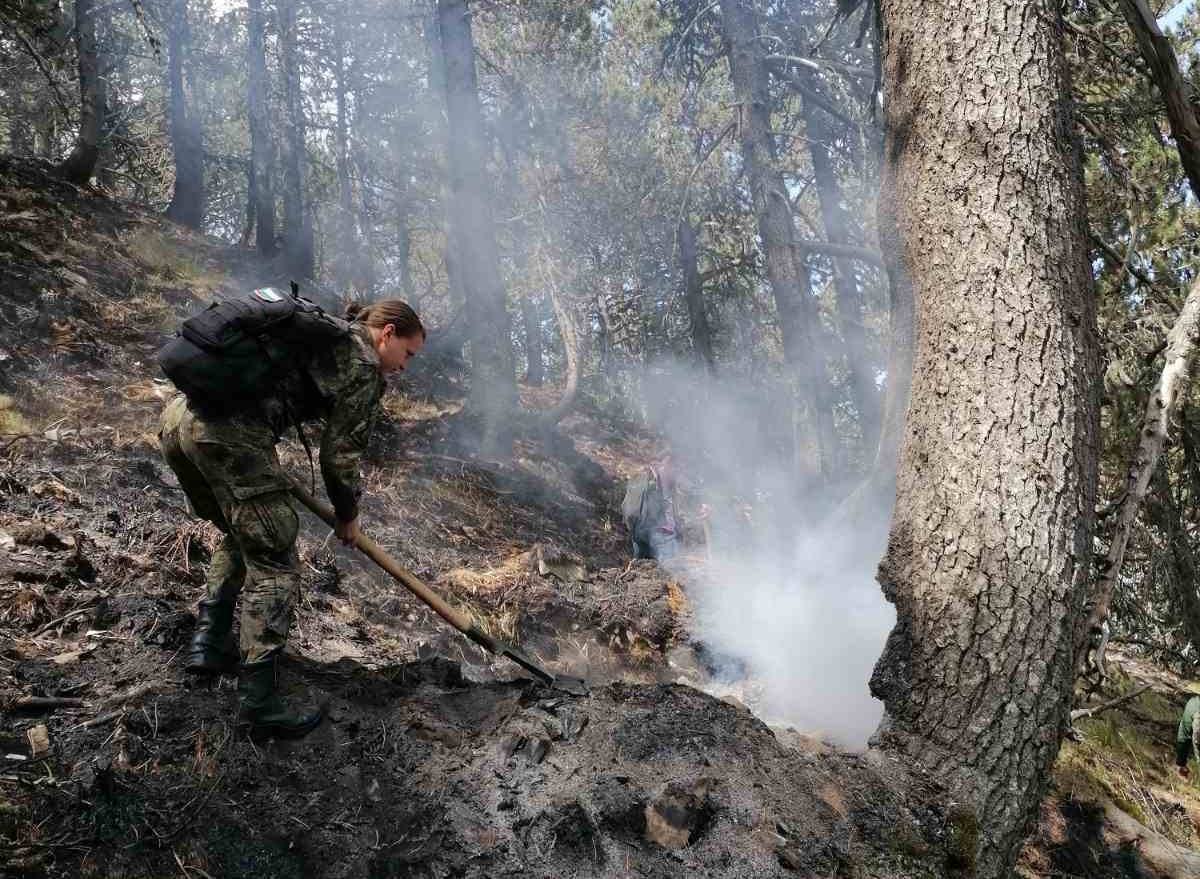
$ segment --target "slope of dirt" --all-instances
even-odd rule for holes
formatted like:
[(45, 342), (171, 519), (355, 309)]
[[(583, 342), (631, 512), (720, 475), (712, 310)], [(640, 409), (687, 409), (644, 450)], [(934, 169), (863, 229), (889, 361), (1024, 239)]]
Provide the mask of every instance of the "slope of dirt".
[(1043, 804), (1040, 822), (1021, 861), (1021, 877), (1169, 877), (1173, 879), (1200, 877), (1200, 781), (1194, 761), (1192, 778), (1182, 780), (1175, 771), (1174, 745), (1180, 712), (1190, 695), (1200, 691), (1200, 685), (1186, 681), (1136, 656), (1116, 650), (1110, 652), (1109, 675), (1103, 688), (1081, 707), (1098, 707), (1139, 690), (1137, 698), (1075, 723), (1075, 736), (1065, 742), (1055, 767), (1053, 789)]
[[(629, 563), (609, 504), (615, 479), (652, 450), (653, 438), (632, 436), (583, 413), (550, 441), (522, 440), (511, 464), (473, 460), (462, 451), (461, 378), (439, 367), (414, 369), (388, 400), (366, 467), (365, 529), (405, 565), (474, 612), (485, 627), (515, 641), (559, 670), (587, 675), (594, 689), (584, 698), (539, 689), (444, 627), (422, 606), (308, 522), (300, 546), (305, 571), (303, 597), (281, 672), (286, 693), (324, 702), (329, 720), (298, 743), (252, 743), (235, 724), (236, 683), (191, 681), (179, 669), (215, 532), (192, 518), (155, 444), (156, 418), (171, 388), (156, 378), (153, 353), (183, 313), (210, 299), (281, 279), (250, 253), (182, 232), (154, 216), (51, 179), (39, 165), (0, 158), (0, 798), (0, 874), (103, 877), (671, 876), (942, 876), (967, 863), (971, 828), (937, 808), (938, 790), (889, 762), (838, 753), (795, 735), (788, 746), (744, 708), (674, 682), (683, 670), (702, 684), (703, 658), (689, 641), (686, 590), (649, 563)], [(281, 456), (297, 476), (309, 471), (303, 453), (292, 443)], [(525, 391), (526, 403), (545, 406), (548, 391)]]
[[(463, 447), (462, 387), (452, 357), (421, 360), (388, 397), (366, 467), (365, 529), (404, 564), (473, 612), (483, 625), (558, 669), (588, 677), (593, 691), (581, 699), (539, 689), (444, 626), (427, 610), (308, 520), (301, 542), (303, 598), (282, 671), (287, 693), (324, 702), (330, 719), (304, 742), (254, 744), (235, 726), (236, 683), (189, 681), (179, 668), (216, 531), (192, 518), (156, 447), (156, 420), (171, 387), (157, 379), (153, 353), (181, 314), (212, 298), (287, 279), (251, 253), (180, 231), (160, 218), (48, 178), (42, 166), (0, 159), (0, 875), (94, 877), (772, 876), (934, 877), (969, 874), (973, 826), (932, 785), (873, 755), (846, 755), (793, 731), (770, 730), (733, 698), (721, 702), (699, 690), (752, 693), (753, 681), (713, 687), (703, 648), (690, 639), (687, 588), (646, 562), (630, 563), (612, 505), (614, 486), (655, 451), (655, 440), (584, 410), (549, 441), (522, 439), (510, 464), (476, 460)], [(1154, 685), (1133, 702), (1078, 724), (1079, 739), (1066, 743), (1019, 873), (1028, 877), (1179, 877), (1172, 854), (1200, 849), (1200, 786), (1172, 774), (1173, 727), (1188, 684), (1130, 656), (1119, 656), (1101, 703), (1148, 681)], [(281, 450), (291, 471), (304, 478), (310, 466), (297, 443)], [(525, 388), (524, 406), (551, 406), (555, 390)], [(704, 562), (697, 551), (679, 569)]]

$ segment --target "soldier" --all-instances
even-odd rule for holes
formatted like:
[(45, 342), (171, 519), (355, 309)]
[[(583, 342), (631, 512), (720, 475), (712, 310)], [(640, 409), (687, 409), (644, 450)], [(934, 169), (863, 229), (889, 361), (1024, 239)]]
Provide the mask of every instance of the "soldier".
[[(225, 536), (211, 559), (205, 598), (199, 602), (198, 621), (185, 663), (188, 673), (215, 674), (232, 670), (241, 656), (241, 716), (253, 733), (293, 738), (305, 735), (320, 723), (320, 709), (290, 710), (276, 693), (276, 659), (283, 649), (290, 628), (300, 580), (296, 547), (299, 520), (290, 503), (289, 483), (279, 464), (274, 446), (289, 425), (313, 419), (325, 420), (318, 458), (323, 480), (337, 516), (336, 537), (351, 546), (358, 536), (359, 468), (388, 372), (402, 370), (423, 345), (426, 333), (416, 313), (402, 300), (384, 300), (363, 308), (353, 306), (347, 312), (348, 325), (325, 318), (327, 323), (340, 327), (340, 333), (312, 350), (288, 351), (287, 379), (264, 391), (258, 406), (231, 413), (212, 414), (213, 407), (179, 395), (167, 405), (162, 417), (160, 436), (164, 458), (175, 473), (196, 514), (215, 523)], [(241, 595), (240, 651), (232, 645), (231, 632), (235, 603)], [(255, 295), (279, 298), (269, 288)]]
[(1180, 777), (1188, 778), (1190, 771), (1188, 765), (1189, 757), (1194, 756), (1200, 761), (1200, 694), (1189, 699), (1184, 708), (1177, 731), (1176, 750), (1176, 762)]
[(631, 536), (631, 545), (634, 558), (670, 561), (678, 552), (678, 539), (674, 497), (675, 477), (671, 454), (666, 454), (654, 464), (630, 480), (622, 504), (622, 516)]

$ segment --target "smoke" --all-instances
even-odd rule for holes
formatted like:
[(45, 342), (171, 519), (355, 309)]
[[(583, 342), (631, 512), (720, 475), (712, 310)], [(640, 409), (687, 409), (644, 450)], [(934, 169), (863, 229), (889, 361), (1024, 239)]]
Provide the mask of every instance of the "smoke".
[(889, 508), (849, 522), (825, 515), (832, 501), (828, 496), (797, 497), (791, 466), (792, 442), (787, 387), (734, 379), (718, 381), (676, 364), (656, 368), (642, 381), (647, 421), (670, 442), (687, 502), (679, 504), (684, 521), (695, 520), (699, 502), (710, 505), (709, 560), (680, 564), (694, 608), (696, 635), (718, 682), (748, 681), (758, 692), (752, 707), (766, 721), (784, 723), (852, 749), (863, 747), (882, 717), (882, 705), (869, 695), (868, 679), (896, 617), (873, 576), (885, 546)]

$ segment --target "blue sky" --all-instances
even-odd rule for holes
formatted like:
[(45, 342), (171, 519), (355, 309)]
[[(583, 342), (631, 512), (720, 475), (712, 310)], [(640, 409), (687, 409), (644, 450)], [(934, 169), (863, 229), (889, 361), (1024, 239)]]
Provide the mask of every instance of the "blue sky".
[(1159, 26), (1164, 29), (1175, 25), (1193, 6), (1196, 0), (1182, 0), (1182, 2), (1178, 2), (1170, 11), (1158, 19)]

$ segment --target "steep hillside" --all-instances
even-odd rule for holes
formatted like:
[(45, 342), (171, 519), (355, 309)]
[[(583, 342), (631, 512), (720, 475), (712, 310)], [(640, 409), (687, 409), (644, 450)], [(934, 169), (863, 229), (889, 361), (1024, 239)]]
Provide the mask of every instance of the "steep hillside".
[[(649, 455), (655, 441), (585, 409), (551, 442), (523, 439), (511, 464), (475, 460), (462, 448), (462, 377), (444, 360), (416, 366), (389, 395), (368, 463), (364, 528), (406, 566), (554, 668), (588, 677), (592, 693), (578, 698), (534, 686), (509, 665), (495, 663), (309, 519), (301, 541), (304, 595), (284, 666), (284, 689), (324, 700), (330, 719), (302, 742), (255, 744), (235, 727), (236, 686), (230, 677), (210, 687), (184, 677), (177, 660), (191, 629), (215, 529), (195, 521), (157, 451), (156, 418), (171, 388), (157, 378), (153, 352), (185, 312), (212, 298), (287, 279), (249, 253), (180, 231), (157, 217), (52, 180), (36, 165), (0, 159), (0, 781), (0, 871), (5, 875), (128, 877), (675, 876), (944, 876), (969, 874), (976, 826), (928, 781), (874, 755), (843, 754), (794, 730), (771, 730), (741, 704), (707, 696), (705, 655), (689, 634), (687, 588), (646, 563), (629, 564), (611, 506), (611, 486)], [(1079, 726), (1086, 739), (1067, 746), (1040, 831), (1023, 864), (1029, 876), (1158, 876), (1094, 808), (1102, 796), (1182, 845), (1195, 844), (1196, 789), (1169, 778), (1165, 690)], [(292, 443), (282, 453), (295, 475), (308, 477), (308, 461)], [(548, 392), (525, 390), (526, 406), (546, 405)]]

